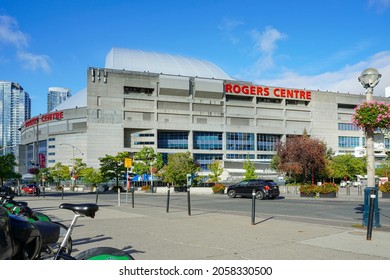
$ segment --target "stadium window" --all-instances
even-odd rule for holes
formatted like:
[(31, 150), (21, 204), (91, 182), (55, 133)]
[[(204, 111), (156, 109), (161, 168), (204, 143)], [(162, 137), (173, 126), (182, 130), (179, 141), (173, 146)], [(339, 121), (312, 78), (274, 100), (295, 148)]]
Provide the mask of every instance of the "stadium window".
[(257, 99), (257, 103), (271, 103), (278, 104), (282, 103), (283, 99), (271, 98), (258, 97)]
[(254, 150), (255, 144), (254, 138), (254, 134), (252, 133), (232, 132), (227, 132), (226, 135), (226, 149), (229, 150)]
[(125, 86), (124, 89), (124, 94), (140, 94), (151, 95), (153, 94), (154, 90), (153, 88), (149, 88), (133, 87)]
[(222, 132), (194, 132), (193, 137), (193, 147), (194, 149), (203, 150), (222, 150)]
[(167, 149), (188, 149), (188, 132), (186, 131), (159, 131), (157, 135), (158, 141), (157, 139), (157, 144), (158, 148)]
[(277, 144), (280, 140), (281, 135), (263, 134), (257, 134), (257, 150), (260, 151), (276, 151), (276, 148)]
[(338, 126), (338, 130), (345, 131), (357, 131), (360, 129), (357, 126), (351, 123), (339, 123)]
[(338, 146), (340, 147), (347, 148), (351, 148), (358, 147), (359, 145), (359, 137), (340, 136), (339, 136), (338, 139)]

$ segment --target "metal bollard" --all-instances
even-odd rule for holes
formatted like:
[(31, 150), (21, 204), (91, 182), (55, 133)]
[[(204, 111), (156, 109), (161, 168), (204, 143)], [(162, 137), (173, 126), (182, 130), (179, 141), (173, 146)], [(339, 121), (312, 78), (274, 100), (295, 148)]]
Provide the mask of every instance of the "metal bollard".
[(98, 199), (99, 189), (100, 188), (96, 187), (96, 205), (98, 203)]
[(128, 197), (129, 189), (130, 188), (126, 187), (126, 193), (125, 200), (125, 204), (128, 204)]
[(170, 196), (170, 186), (168, 184), (167, 198), (166, 211), (168, 214), (169, 210)]
[(62, 201), (64, 198), (64, 189), (63, 185), (61, 189), (62, 193)]
[(121, 206), (121, 202), (120, 193), (120, 189), (118, 186), (118, 206)]
[(252, 215), (251, 224), (254, 225), (255, 225), (255, 208), (256, 192), (254, 188), (252, 191)]
[(347, 186), (346, 189), (346, 195), (348, 195), (349, 197), (350, 193), (350, 186)]
[(134, 208), (134, 204), (135, 190), (134, 185), (131, 189), (132, 197), (132, 208)]
[(190, 187), (187, 187), (187, 193), (188, 209), (188, 215), (191, 216), (191, 207), (190, 192)]
[(373, 223), (374, 217), (374, 201), (376, 197), (376, 191), (374, 190), (373, 189), (370, 193), (370, 203), (368, 220), (367, 235), (366, 241), (367, 240), (371, 240)]

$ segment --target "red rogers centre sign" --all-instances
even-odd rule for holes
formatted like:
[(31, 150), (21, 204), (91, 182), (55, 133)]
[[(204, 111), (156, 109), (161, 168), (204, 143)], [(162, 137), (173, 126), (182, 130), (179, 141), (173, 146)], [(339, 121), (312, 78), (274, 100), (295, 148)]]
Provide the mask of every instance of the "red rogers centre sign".
[(225, 86), (225, 93), (232, 94), (249, 95), (266, 97), (277, 98), (289, 98), (294, 99), (311, 100), (311, 91), (302, 90), (298, 89), (280, 88), (276, 88), (266, 87), (254, 85), (229, 84), (228, 82)]
[(61, 111), (56, 111), (58, 112), (53, 112), (35, 117), (28, 120), (24, 123), (25, 128), (26, 127), (29, 127), (33, 125), (36, 125), (38, 122), (43, 123), (55, 120), (59, 120), (63, 119), (63, 112)]

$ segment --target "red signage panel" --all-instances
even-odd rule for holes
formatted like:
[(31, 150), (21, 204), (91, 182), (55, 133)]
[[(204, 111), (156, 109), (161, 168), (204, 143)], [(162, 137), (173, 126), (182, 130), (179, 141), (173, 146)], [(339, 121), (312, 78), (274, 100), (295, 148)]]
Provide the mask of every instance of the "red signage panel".
[(63, 119), (63, 111), (55, 111), (57, 112), (52, 112), (42, 115), (32, 118), (28, 120), (24, 123), (24, 126), (27, 127), (34, 125), (36, 125), (39, 121), (39, 123), (43, 123), (55, 120), (59, 120)]
[(311, 100), (311, 91), (303, 90), (299, 89), (281, 88), (277, 87), (277, 88), (259, 86), (257, 85), (251, 85), (233, 84), (225, 83), (225, 93), (230, 94), (249, 95), (266, 97), (277, 98), (296, 99), (307, 100)]

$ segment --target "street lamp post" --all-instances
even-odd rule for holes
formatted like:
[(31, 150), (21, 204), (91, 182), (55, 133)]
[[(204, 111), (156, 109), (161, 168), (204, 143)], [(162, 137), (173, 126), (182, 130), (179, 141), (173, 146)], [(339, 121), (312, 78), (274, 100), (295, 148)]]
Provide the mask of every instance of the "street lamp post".
[(73, 145), (65, 143), (61, 143), (60, 145), (67, 145), (72, 147), (72, 161), (71, 178), (72, 186), (72, 190), (74, 190), (75, 184), (74, 172), (75, 166), (75, 149), (77, 149), (81, 154), (82, 156), (83, 154), (80, 149)]
[[(366, 134), (367, 156), (367, 187), (375, 187), (375, 167), (374, 146), (374, 142), (373, 138), (374, 132), (375, 127), (366, 127)], [(382, 75), (378, 71), (377, 69), (373, 68), (369, 68), (364, 70), (358, 78), (359, 81), (366, 90), (366, 101), (370, 103), (373, 99), (373, 91), (374, 87), (378, 84), (380, 79)]]

